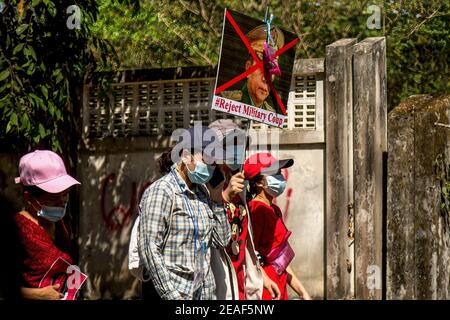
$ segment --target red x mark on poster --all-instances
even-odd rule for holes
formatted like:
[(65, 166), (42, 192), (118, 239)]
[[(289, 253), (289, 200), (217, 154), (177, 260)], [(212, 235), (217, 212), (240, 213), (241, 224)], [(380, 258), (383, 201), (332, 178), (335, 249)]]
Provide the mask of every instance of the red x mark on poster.
[[(256, 63), (256, 64), (247, 70), (219, 87), (215, 91), (215, 95), (219, 94), (223, 91), (241, 80), (245, 78), (250, 74), (254, 72), (258, 69), (260, 69), (264, 75), (265, 72), (263, 62), (258, 57), (255, 53), (253, 49), (235, 21), (227, 9), (226, 11), (226, 18), (227, 18), (246, 47), (248, 51)], [(271, 77), (267, 77), (266, 81), (275, 97), (277, 102), (281, 109), (284, 115), (286, 115), (286, 109), (279, 96), (271, 80)], [(297, 43), (298, 39), (296, 38), (277, 51), (274, 56), (277, 57), (292, 47)]]

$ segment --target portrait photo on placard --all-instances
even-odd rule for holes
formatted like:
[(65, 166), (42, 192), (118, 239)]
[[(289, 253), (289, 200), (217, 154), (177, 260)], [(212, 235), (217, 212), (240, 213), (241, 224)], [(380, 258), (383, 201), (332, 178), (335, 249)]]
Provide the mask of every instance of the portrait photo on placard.
[[(214, 98), (212, 108), (221, 111), (257, 121), (273, 126), (282, 127), (286, 116), (288, 99), (295, 56), (296, 43), (298, 39), (293, 33), (284, 30), (273, 23), (267, 23), (227, 9), (225, 13), (220, 58), (217, 75)], [(267, 31), (270, 27), (270, 33), (269, 37)]]

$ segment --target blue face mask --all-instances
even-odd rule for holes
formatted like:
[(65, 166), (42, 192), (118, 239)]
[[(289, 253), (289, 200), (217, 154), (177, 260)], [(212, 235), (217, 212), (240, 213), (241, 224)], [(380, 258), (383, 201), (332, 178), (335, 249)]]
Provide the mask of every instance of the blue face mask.
[(52, 222), (56, 222), (62, 220), (65, 215), (67, 206), (67, 202), (64, 207), (58, 207), (48, 206), (42, 205), (40, 210), (37, 212), (37, 216), (45, 219)]
[(200, 161), (196, 161), (195, 169), (191, 172), (188, 167), (188, 176), (191, 182), (195, 184), (204, 184), (208, 182), (211, 178), (215, 168), (214, 166), (208, 165)]
[(281, 174), (278, 174), (274, 175), (266, 176), (267, 187), (266, 188), (267, 193), (273, 197), (277, 197), (281, 195), (284, 191), (286, 187), (286, 182), (283, 175)]

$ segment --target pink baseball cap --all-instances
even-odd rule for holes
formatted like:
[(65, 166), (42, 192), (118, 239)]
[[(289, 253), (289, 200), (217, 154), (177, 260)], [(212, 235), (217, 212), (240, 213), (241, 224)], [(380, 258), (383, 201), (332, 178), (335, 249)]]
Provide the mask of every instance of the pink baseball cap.
[(52, 151), (44, 150), (37, 150), (27, 154), (20, 159), (19, 168), (20, 177), (15, 178), (15, 183), (20, 183), (25, 186), (35, 186), (49, 193), (58, 193), (63, 191), (76, 184), (81, 184), (79, 182), (69, 175), (67, 173), (65, 166), (61, 157)]

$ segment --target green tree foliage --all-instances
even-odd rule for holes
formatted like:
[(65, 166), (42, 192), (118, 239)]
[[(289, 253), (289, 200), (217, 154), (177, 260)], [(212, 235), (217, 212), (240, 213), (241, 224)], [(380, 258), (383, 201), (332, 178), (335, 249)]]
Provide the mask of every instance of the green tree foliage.
[(204, 19), (201, 12), (186, 1), (141, 1), (140, 8), (137, 13), (131, 6), (125, 6), (110, 0), (101, 0), (99, 20), (94, 25), (93, 30), (97, 35), (109, 41), (116, 48), (122, 68), (165, 67), (195, 65), (213, 65), (217, 60), (217, 54), (221, 33), (221, 25), (223, 17), (223, 8), (211, 1), (207, 9), (208, 13), (213, 13), (213, 17)]
[(388, 78), (388, 95), (391, 101), (391, 106), (395, 106), (403, 99), (413, 94), (425, 94), (442, 95), (450, 92), (450, 1), (403, 1), (399, 3), (392, 3), (387, 11), (387, 26), (386, 32), (387, 36)]
[[(64, 0), (12, 0), (0, 2), (0, 145), (12, 141), (23, 149), (36, 146), (50, 147), (61, 152), (61, 145), (71, 132), (70, 128), (79, 128), (79, 110), (74, 109), (80, 96), (79, 87), (96, 74), (107, 75), (99, 78), (101, 84), (106, 87), (112, 79), (109, 74), (98, 72), (129, 68), (142, 68), (199, 65), (216, 66), (218, 59), (224, 6), (262, 20), (268, 4), (275, 17), (274, 23), (294, 32), (299, 36), (297, 56), (304, 58), (324, 57), (326, 45), (345, 37), (355, 37), (360, 40), (369, 36), (387, 36), (388, 100), (390, 108), (407, 96), (417, 93), (442, 94), (449, 91), (450, 2), (437, 0), (363, 1), (340, 0), (336, 1), (288, 1), (184, 0), (173, 1), (163, 0), (97, 0), (75, 0), (81, 11), (80, 29), (67, 27), (71, 15), (66, 9), (75, 1)], [(382, 20), (380, 29), (370, 30), (367, 26), (369, 4), (381, 7)]]
[(51, 148), (58, 151), (62, 151), (63, 138), (70, 134), (71, 123), (79, 118), (79, 114), (73, 114), (73, 107), (77, 94), (76, 89), (93, 73), (111, 65), (114, 49), (105, 41), (95, 36), (90, 29), (97, 17), (98, 11), (96, 0), (76, 1), (81, 11), (81, 19), (78, 30), (75, 24), (74, 10), (67, 12), (73, 1), (63, 0), (56, 1), (44, 0), (34, 0), (32, 1), (7, 1), (2, 4), (0, 31), (0, 138), (4, 144), (9, 142), (21, 149), (37, 146)]
[[(129, 14), (132, 8), (116, 5), (110, 0), (101, 0), (100, 16), (95, 28), (96, 34), (111, 41), (117, 51), (123, 68), (141, 68), (198, 65), (207, 65), (214, 66), (218, 60), (223, 13), (225, 7), (262, 19), (268, 5), (274, 15), (276, 24), (296, 33), (299, 37), (297, 56), (304, 58), (324, 57), (326, 45), (344, 37), (355, 37), (360, 40), (370, 36), (387, 36), (388, 90), (388, 100), (390, 107), (395, 106), (402, 99), (412, 94), (419, 93), (437, 94), (449, 92), (450, 5), (448, 1), (435, 0), (365, 1), (342, 0), (338, 1), (293, 1), (280, 0), (266, 1), (204, 0), (188, 1), (184, 0), (174, 1), (165, 0), (141, 1), (141, 8), (136, 19)], [(379, 6), (381, 14), (381, 28), (370, 30), (366, 22), (373, 13), (369, 9), (370, 4)]]

